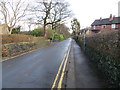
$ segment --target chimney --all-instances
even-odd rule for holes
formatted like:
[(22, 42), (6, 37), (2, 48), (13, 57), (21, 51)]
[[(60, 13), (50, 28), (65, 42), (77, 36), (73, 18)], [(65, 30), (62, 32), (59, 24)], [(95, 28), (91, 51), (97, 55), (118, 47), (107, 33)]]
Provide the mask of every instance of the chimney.
[(115, 16), (115, 14), (113, 17), (114, 20)]
[(113, 19), (112, 14), (110, 14), (109, 21), (112, 21)]
[(102, 19), (102, 17), (100, 17), (100, 22)]
[(120, 17), (120, 0), (118, 3), (118, 17)]

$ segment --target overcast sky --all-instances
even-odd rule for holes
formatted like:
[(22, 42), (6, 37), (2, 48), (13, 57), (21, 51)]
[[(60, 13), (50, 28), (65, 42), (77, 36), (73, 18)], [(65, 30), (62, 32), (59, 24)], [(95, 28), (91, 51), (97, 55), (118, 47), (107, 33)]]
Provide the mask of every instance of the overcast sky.
[(85, 26), (90, 26), (92, 22), (96, 19), (99, 19), (100, 17), (104, 18), (108, 18), (110, 15), (111, 14), (116, 15), (114, 16), (118, 16), (118, 3), (120, 0), (65, 0), (68, 1), (70, 5), (70, 9), (72, 10), (75, 15), (74, 17), (76, 17), (80, 22), (82, 28), (87, 27)]
[[(82, 28), (84, 28), (91, 25), (91, 24), (95, 19), (99, 19), (100, 17), (104, 18), (108, 18), (110, 15), (111, 14), (116, 15), (114, 16), (118, 16), (118, 3), (120, 0), (64, 0), (68, 2), (69, 2), (70, 6), (70, 8), (73, 12), (74, 13), (74, 17), (78, 19), (80, 21), (81, 27)], [(30, 4), (31, 3), (35, 3), (36, 0), (28, 0)], [(71, 20), (69, 20), (67, 25), (70, 27), (71, 26), (70, 23)]]

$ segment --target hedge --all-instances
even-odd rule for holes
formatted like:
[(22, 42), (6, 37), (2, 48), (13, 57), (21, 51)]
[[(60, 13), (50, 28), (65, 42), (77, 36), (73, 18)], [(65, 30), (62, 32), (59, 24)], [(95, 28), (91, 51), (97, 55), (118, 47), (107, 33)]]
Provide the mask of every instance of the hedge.
[[(112, 31), (105, 33), (106, 32), (98, 34), (90, 36), (86, 36), (85, 43), (86, 43), (84, 46), (84, 40), (82, 36), (79, 36), (79, 39), (77, 41), (80, 45), (82, 49), (83, 49), (85, 53), (89, 58), (89, 60), (90, 60), (95, 63), (100, 71), (104, 74), (110, 85), (110, 87), (120, 87), (120, 53), (119, 55), (120, 49), (120, 31)], [(84, 49), (85, 47), (85, 51)]]

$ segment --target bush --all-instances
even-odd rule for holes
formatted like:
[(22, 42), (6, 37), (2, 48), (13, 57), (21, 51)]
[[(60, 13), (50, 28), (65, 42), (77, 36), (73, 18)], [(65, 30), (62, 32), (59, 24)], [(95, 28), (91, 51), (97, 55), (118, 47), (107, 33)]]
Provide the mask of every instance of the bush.
[(72, 35), (72, 38), (76, 40), (78, 39), (78, 36), (76, 35)]
[(53, 34), (53, 30), (50, 28), (45, 29), (47, 30), (47, 37), (48, 39), (52, 38)]
[(16, 26), (18, 27), (13, 28), (12, 33), (13, 34), (19, 34), (20, 32), (21, 26)]
[(41, 28), (37, 28), (31, 31), (29, 31), (29, 34), (33, 36), (38, 37), (43, 36), (43, 29)]
[(64, 36), (61, 34), (59, 34), (58, 37), (59, 40), (64, 40)]
[[(110, 32), (97, 34), (90, 36), (86, 36), (85, 55), (86, 54), (89, 58), (89, 59), (96, 63), (97, 66), (100, 71), (101, 69), (101, 71), (105, 76), (109, 82), (111, 88), (112, 87), (120, 87), (120, 68), (119, 70), (120, 62), (120, 54), (119, 56), (120, 47), (119, 43), (120, 43), (119, 39), (120, 31), (108, 31)], [(81, 47), (82, 48), (84, 48), (84, 41), (83, 37), (79, 37), (79, 39), (77, 40)]]

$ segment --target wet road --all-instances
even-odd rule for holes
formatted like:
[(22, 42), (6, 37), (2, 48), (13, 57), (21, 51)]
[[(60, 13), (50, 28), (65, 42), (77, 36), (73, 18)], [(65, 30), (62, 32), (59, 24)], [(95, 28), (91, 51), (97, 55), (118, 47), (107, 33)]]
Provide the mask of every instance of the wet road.
[(72, 39), (68, 39), (63, 41), (47, 47), (35, 50), (35, 51), (25, 54), (21, 56), (19, 56), (10, 60), (4, 61), (2, 64), (2, 71), (3, 69), (2, 76), (3, 82), (2, 87), (5, 88), (51, 88), (56, 75), (65, 53), (66, 53), (70, 44), (71, 40)]

